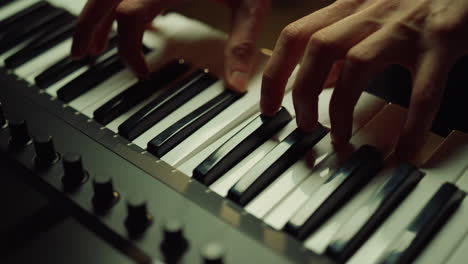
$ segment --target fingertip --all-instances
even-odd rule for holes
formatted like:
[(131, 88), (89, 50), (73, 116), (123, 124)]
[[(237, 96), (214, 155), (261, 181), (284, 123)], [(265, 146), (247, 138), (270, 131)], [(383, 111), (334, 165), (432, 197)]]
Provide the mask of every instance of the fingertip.
[(249, 76), (247, 72), (235, 70), (230, 73), (230, 74), (228, 78), (228, 84), (231, 90), (241, 93), (243, 93), (247, 91), (248, 84), (249, 80)]

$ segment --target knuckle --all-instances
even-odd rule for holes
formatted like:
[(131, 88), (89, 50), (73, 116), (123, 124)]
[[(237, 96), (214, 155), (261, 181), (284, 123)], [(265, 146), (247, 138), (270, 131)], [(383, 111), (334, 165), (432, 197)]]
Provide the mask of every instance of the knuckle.
[(280, 35), (280, 39), (282, 40), (283, 45), (290, 46), (294, 46), (295, 44), (303, 39), (303, 35), (301, 27), (296, 23), (291, 23), (283, 29)]
[(226, 55), (231, 55), (242, 60), (247, 60), (251, 58), (254, 54), (256, 49), (255, 46), (256, 46), (254, 42), (252, 41), (244, 41), (242, 42), (233, 44), (229, 49), (228, 54)]
[(461, 26), (459, 21), (444, 20), (436, 19), (430, 23), (428, 27), (428, 31), (430, 35), (436, 39), (445, 39), (449, 38), (456, 32), (457, 32), (460, 27)]
[(317, 32), (310, 37), (309, 42), (309, 46), (314, 48), (315, 49), (323, 51), (327, 51), (331, 52), (336, 51), (339, 47), (335, 40), (328, 36), (328, 34), (322, 30), (322, 31)]
[(363, 52), (362, 50), (358, 49), (351, 49), (346, 55), (345, 62), (346, 60), (346, 66), (348, 67), (357, 68), (361, 68), (372, 63), (375, 59), (376, 56), (369, 52)]
[(115, 11), (116, 19), (119, 23), (133, 22), (137, 20), (141, 17), (140, 11), (132, 6), (126, 5), (124, 1), (123, 3), (118, 6)]

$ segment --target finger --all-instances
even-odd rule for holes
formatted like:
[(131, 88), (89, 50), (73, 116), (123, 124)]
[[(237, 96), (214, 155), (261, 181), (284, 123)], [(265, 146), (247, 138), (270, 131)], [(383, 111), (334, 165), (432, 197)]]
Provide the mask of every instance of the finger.
[(248, 81), (252, 70), (255, 54), (256, 46), (255, 44), (264, 20), (269, 8), (270, 0), (245, 0), (238, 2), (237, 6), (231, 5), (233, 12), (231, 30), (225, 53), (226, 60), (225, 71), (225, 76), (229, 87), (236, 91), (243, 92), (246, 90)]
[(331, 125), (331, 133), (333, 142), (339, 145), (349, 141), (352, 134), (354, 108), (362, 92), (368, 85), (374, 76), (381, 72), (388, 64), (397, 64), (409, 65), (409, 59), (412, 54), (416, 54), (414, 45), (407, 43), (416, 43), (412, 38), (412, 34), (404, 36), (407, 33), (401, 32), (392, 27), (388, 28), (384, 28), (374, 33), (350, 49), (346, 55), (343, 67), (332, 96), (329, 109)]
[(323, 88), (326, 88), (335, 86), (340, 74), (343, 67), (343, 60), (338, 60), (340, 61), (335, 62), (332, 67), (323, 86)]
[(413, 86), (413, 90), (408, 114), (405, 126), (397, 145), (396, 151), (396, 155), (403, 159), (408, 159), (419, 147), (423, 142), (425, 134), (429, 131), (440, 106), (444, 92), (445, 84), (448, 77), (448, 73), (452, 66), (455, 60), (448, 50), (437, 48), (428, 51), (421, 58), (415, 71)]
[(91, 45), (89, 53), (93, 56), (95, 56), (101, 53), (107, 48), (109, 35), (112, 29), (112, 27), (115, 17), (113, 13), (106, 17), (96, 29), (94, 36), (95, 36)]
[(380, 24), (368, 19), (368, 14), (364, 12), (355, 14), (317, 32), (310, 38), (308, 46), (304, 56), (302, 64), (293, 87), (293, 96), (297, 122), (299, 127), (304, 131), (310, 131), (315, 128), (318, 117), (318, 97), (321, 92), (327, 78), (335, 61), (341, 59), (352, 47), (371, 34), (380, 28)]
[(282, 101), (286, 84), (290, 76), (303, 54), (308, 42), (309, 37), (314, 33), (321, 29), (338, 21), (350, 15), (360, 8), (350, 1), (337, 1), (330, 5), (287, 26), (281, 33), (275, 46), (273, 54), (266, 66), (262, 82), (261, 105), (262, 112), (267, 115), (273, 115), (281, 106)]
[(78, 59), (85, 57), (88, 55), (91, 46), (94, 41), (95, 33), (95, 28), (96, 24), (100, 24), (103, 20), (111, 15), (121, 0), (90, 0), (86, 4), (77, 21), (76, 27), (73, 39), (72, 49), (71, 54), (73, 58)]
[(119, 52), (123, 60), (135, 74), (141, 78), (147, 78), (149, 74), (149, 69), (142, 51), (142, 40), (144, 32), (147, 26), (153, 19), (156, 16), (169, 6), (171, 1), (134, 0), (133, 0), (125, 0), (116, 8), (116, 16), (118, 24), (119, 42)]

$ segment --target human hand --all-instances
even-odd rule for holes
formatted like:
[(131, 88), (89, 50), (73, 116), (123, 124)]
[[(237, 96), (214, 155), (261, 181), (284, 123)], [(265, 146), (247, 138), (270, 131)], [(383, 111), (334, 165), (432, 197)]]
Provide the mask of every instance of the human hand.
[(286, 83), (297, 63), (302, 60), (301, 66), (293, 87), (293, 96), (298, 126), (305, 131), (311, 131), (316, 126), (317, 118), (318, 97), (325, 85), (336, 83), (329, 109), (332, 139), (337, 144), (348, 142), (351, 136), (354, 108), (363, 90), (372, 78), (390, 64), (399, 64), (409, 68), (413, 77), (413, 87), (409, 111), (404, 129), (401, 134), (396, 151), (398, 156), (406, 159), (421, 145), (424, 134), (430, 129), (441, 102), (448, 73), (456, 60), (468, 52), (468, 0), (338, 0), (332, 4), (287, 26), (282, 32), (276, 44), (273, 55), (268, 63), (263, 77), (261, 106), (263, 114), (272, 115), (280, 108)]
[[(94, 56), (104, 51), (107, 45), (107, 40), (113, 21), (117, 19), (119, 39), (119, 52), (124, 61), (139, 77), (144, 78), (148, 76), (150, 71), (142, 51), (142, 39), (144, 32), (155, 17), (168, 8), (181, 1), (179, 0), (89, 0), (78, 19), (77, 25), (72, 48), (72, 57), (78, 59), (88, 56)], [(245, 92), (253, 66), (256, 47), (255, 43), (263, 21), (268, 11), (270, 4), (270, 0), (216, 0), (226, 3), (232, 11), (231, 20), (231, 33), (226, 46), (225, 55), (225, 78), (229, 87), (236, 91)]]

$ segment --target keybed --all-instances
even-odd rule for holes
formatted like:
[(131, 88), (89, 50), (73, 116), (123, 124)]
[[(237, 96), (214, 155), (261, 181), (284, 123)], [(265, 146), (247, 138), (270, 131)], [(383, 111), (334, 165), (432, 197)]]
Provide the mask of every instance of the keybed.
[[(47, 8), (36, 8), (40, 0), (17, 0), (0, 7), (0, 19), (21, 28), (21, 21), (7, 18), (23, 13), (51, 15), (43, 25), (37, 25), (35, 36), (51, 37), (50, 41), (39, 42), (32, 37), (21, 36), (0, 54), (0, 63), (32, 86), (37, 85), (46, 93), (100, 124), (125, 140), (154, 155), (155, 160), (162, 161), (205, 185), (207, 189), (244, 208), (246, 212), (261, 220), (272, 229), (287, 233), (300, 241), (306, 249), (342, 262), (353, 263), (407, 263), (415, 259), (416, 263), (457, 263), (468, 244), (465, 236), (468, 232), (468, 203), (463, 199), (468, 188), (468, 136), (455, 131), (445, 139), (429, 133), (424, 145), (412, 159), (414, 165), (404, 165), (393, 156), (393, 149), (406, 120), (407, 110), (364, 92), (355, 107), (352, 137), (348, 148), (333, 147), (329, 133), (330, 121), (327, 109), (334, 89), (326, 88), (319, 97), (319, 126), (313, 133), (300, 132), (296, 124), (291, 89), (295, 74), (289, 80), (282, 109), (274, 118), (260, 115), (259, 104), (262, 70), (268, 57), (261, 53), (247, 94), (238, 94), (227, 90), (223, 81), (222, 56), (209, 56), (205, 54), (223, 54), (223, 34), (200, 23), (173, 13), (162, 16), (155, 21), (159, 31), (145, 34), (146, 57), (155, 73), (147, 80), (138, 80), (119, 60), (115, 43), (95, 60), (72, 63), (69, 57), (74, 18), (83, 7), (83, 1), (51, 1)], [(432, 207), (441, 203), (441, 208), (454, 204), (453, 215), (445, 214), (434, 234), (426, 232), (428, 220), (423, 217)], [(69, 23), (57, 28), (50, 28), (46, 23), (62, 21)], [(393, 256), (400, 240), (406, 243), (406, 249)], [(420, 244), (416, 238), (432, 238), (427, 245)], [(46, 73), (54, 69), (62, 78), (54, 78)], [(398, 173), (402, 169), (410, 179), (408, 184)], [(422, 219), (425, 225), (417, 226), (414, 219)], [(434, 219), (440, 220), (440, 215), (433, 213)], [(415, 234), (409, 233), (416, 224)], [(385, 198), (395, 199), (386, 204)]]

